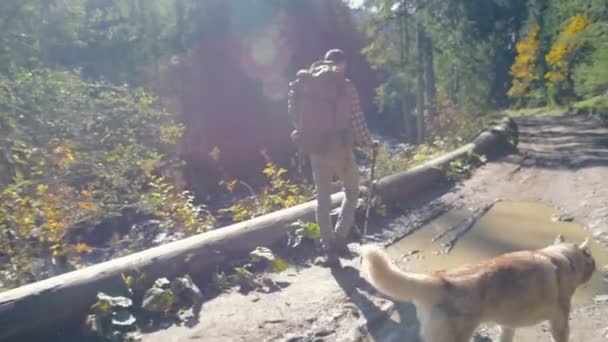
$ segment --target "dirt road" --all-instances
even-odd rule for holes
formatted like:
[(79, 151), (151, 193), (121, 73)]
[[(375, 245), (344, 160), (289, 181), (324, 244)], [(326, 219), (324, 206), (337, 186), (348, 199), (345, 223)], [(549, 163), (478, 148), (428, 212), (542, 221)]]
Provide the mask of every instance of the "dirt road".
[[(519, 154), (511, 155), (486, 165), (477, 170), (472, 178), (449, 190), (433, 189), (422, 199), (418, 199), (406, 205), (402, 214), (387, 220), (375, 222), (376, 227), (381, 226), (385, 229), (372, 237), (378, 240), (393, 240), (449, 208), (465, 206), (479, 206), (497, 198), (510, 201), (532, 201), (545, 203), (559, 208), (590, 229), (598, 242), (608, 245), (608, 136), (608, 129), (587, 117), (567, 115), (518, 119), (520, 130)], [(276, 280), (290, 283), (283, 290), (269, 294), (251, 294), (246, 296), (238, 293), (224, 294), (204, 304), (199, 322), (190, 326), (172, 327), (145, 335), (144, 342), (197, 341), (417, 341), (418, 328), (414, 307), (406, 303), (394, 303), (378, 294), (365, 280), (359, 277), (358, 259), (343, 262), (344, 267), (332, 274), (328, 269), (315, 266), (306, 267), (299, 270), (291, 269), (276, 276)], [(605, 319), (608, 314), (608, 303), (598, 303), (593, 305), (577, 306), (571, 315), (571, 341), (599, 342), (608, 339), (608, 324)], [(516, 336), (516, 341), (550, 341), (546, 324), (519, 330)], [(495, 327), (483, 327), (475, 338), (476, 341), (496, 341)]]

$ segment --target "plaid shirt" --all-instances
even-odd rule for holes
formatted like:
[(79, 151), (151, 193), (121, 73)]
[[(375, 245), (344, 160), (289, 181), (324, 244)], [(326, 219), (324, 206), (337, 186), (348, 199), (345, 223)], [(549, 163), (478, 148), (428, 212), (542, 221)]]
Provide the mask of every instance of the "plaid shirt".
[(360, 99), (357, 91), (352, 81), (347, 80), (347, 92), (351, 100), (352, 111), (351, 121), (355, 140), (358, 144), (366, 146), (372, 146), (373, 142), (370, 135), (367, 125), (360, 103)]
[[(347, 93), (351, 100), (351, 123), (356, 143), (365, 146), (372, 146), (373, 144), (362, 109), (361, 108), (359, 96), (357, 91), (351, 80), (347, 80)], [(295, 114), (293, 110), (293, 91), (290, 91), (288, 98), (288, 112), (293, 121), (296, 122)]]

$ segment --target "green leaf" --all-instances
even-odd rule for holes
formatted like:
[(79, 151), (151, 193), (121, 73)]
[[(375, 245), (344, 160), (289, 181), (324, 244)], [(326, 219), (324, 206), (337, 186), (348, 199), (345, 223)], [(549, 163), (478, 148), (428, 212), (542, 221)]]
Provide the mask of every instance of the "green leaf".
[(112, 309), (112, 303), (110, 299), (98, 299), (98, 301), (91, 307), (92, 311), (96, 313), (101, 315), (105, 315), (110, 313)]
[(258, 262), (263, 259), (272, 262), (274, 262), (275, 258), (275, 256), (273, 252), (268, 248), (264, 247), (257, 247), (257, 248), (250, 252), (250, 256), (254, 262)]
[(321, 238), (320, 229), (319, 225), (315, 222), (308, 222), (303, 225), (303, 226), (306, 231), (306, 236), (311, 239), (316, 240), (320, 239)]
[(185, 292), (190, 294), (190, 295), (195, 297), (196, 300), (202, 300), (203, 296), (202, 292), (194, 282), (189, 275), (184, 275), (186, 276), (176, 278), (172, 281), (171, 286), (172, 291), (173, 290), (174, 294), (179, 296), (180, 294)]
[(319, 225), (315, 222), (304, 222), (301, 220), (299, 220), (293, 223), (289, 226), (295, 229), (292, 247), (296, 247), (300, 244), (302, 239), (305, 238), (313, 240), (318, 240), (321, 238)]
[(112, 316), (112, 324), (118, 326), (132, 326), (136, 323), (136, 319), (129, 311), (125, 309), (120, 309), (122, 310), (115, 311)]
[(120, 296), (116, 297), (113, 297), (112, 300), (112, 306), (114, 307), (127, 308), (131, 307), (133, 303), (132, 300), (132, 299), (126, 297)]
[(167, 278), (163, 277), (158, 279), (154, 282), (154, 287), (160, 288), (161, 289), (165, 289), (169, 288), (171, 283)]
[(225, 273), (218, 270), (219, 271), (215, 271), (212, 275), (212, 282), (215, 288), (219, 290), (223, 290), (228, 288), (230, 287), (230, 283)]
[[(123, 296), (112, 296), (107, 294), (103, 292), (98, 292), (97, 297), (98, 300), (96, 304), (97, 310), (101, 310), (101, 312), (108, 311), (113, 308), (127, 308), (131, 307), (133, 303), (131, 299)], [(110, 307), (108, 310), (108, 304)]]
[(174, 304), (175, 298), (173, 291), (160, 288), (156, 287), (152, 287), (147, 291), (145, 292), (144, 297), (142, 303), (142, 308), (148, 311), (153, 312), (166, 312), (170, 310)]
[(273, 265), (273, 272), (279, 273), (287, 269), (288, 269), (288, 265), (286, 261), (279, 257), (275, 257), (275, 259)]

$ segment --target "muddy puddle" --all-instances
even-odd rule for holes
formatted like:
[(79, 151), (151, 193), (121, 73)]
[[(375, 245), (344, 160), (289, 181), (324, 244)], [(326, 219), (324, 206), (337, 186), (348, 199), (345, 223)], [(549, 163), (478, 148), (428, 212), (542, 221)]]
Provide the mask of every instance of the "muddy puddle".
[[(388, 247), (387, 250), (392, 258), (398, 260), (401, 267), (409, 271), (425, 272), (448, 268), (489, 258), (510, 251), (541, 248), (553, 242), (557, 234), (563, 234), (567, 241), (579, 243), (591, 234), (581, 225), (573, 222), (561, 222), (554, 219), (560, 215), (559, 211), (542, 203), (514, 202), (498, 202), (465, 233), (461, 235), (448, 253), (444, 244), (454, 237), (453, 232), (442, 235), (446, 230), (471, 217), (472, 211), (465, 209), (453, 210), (431, 222), (421, 229)], [(598, 270), (587, 284), (577, 290), (573, 302), (577, 304), (590, 304), (594, 296), (608, 294), (608, 283), (603, 280), (602, 272)], [(599, 269), (608, 263), (608, 250), (592, 240), (591, 249)]]

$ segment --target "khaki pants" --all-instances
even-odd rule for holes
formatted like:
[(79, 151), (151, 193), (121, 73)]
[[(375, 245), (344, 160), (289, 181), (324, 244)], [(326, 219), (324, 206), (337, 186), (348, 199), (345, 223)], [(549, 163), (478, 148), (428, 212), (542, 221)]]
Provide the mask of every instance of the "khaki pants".
[[(351, 148), (332, 149), (323, 154), (310, 154), (310, 160), (317, 192), (317, 207), (316, 216), (320, 229), (321, 238), (325, 249), (328, 250), (334, 248), (337, 241), (339, 242), (344, 241), (348, 236), (354, 223), (354, 218), (358, 196), (359, 176), (354, 154)], [(337, 222), (335, 232), (331, 224), (330, 212), (331, 208), (331, 183), (335, 175), (343, 182), (345, 196), (342, 203), (339, 217)]]

